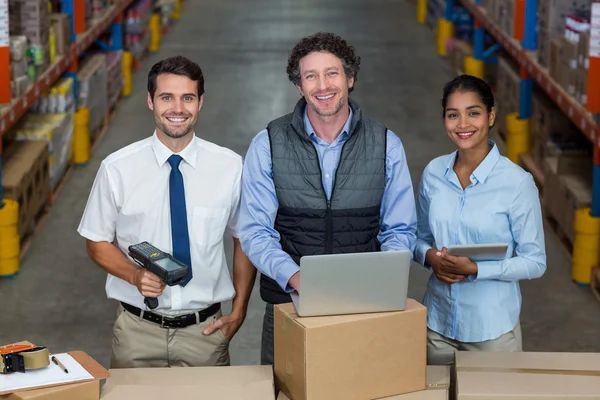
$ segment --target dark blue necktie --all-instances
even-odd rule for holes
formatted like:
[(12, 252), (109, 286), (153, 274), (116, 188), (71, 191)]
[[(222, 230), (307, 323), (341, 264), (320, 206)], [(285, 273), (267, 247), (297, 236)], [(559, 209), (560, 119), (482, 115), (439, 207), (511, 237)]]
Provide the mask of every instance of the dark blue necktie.
[(169, 182), (170, 204), (172, 239), (173, 256), (187, 266), (189, 270), (188, 278), (180, 284), (184, 287), (192, 278), (192, 266), (191, 262), (189, 234), (187, 220), (185, 194), (183, 176), (179, 169), (179, 165), (183, 158), (178, 155), (173, 155), (169, 157), (168, 161), (171, 166), (171, 170)]

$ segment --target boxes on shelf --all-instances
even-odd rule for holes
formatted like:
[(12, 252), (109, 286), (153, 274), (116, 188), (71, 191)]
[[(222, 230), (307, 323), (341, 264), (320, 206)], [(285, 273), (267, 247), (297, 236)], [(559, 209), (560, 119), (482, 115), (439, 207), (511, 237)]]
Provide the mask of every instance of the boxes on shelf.
[(8, 139), (23, 141), (37, 141), (42, 140), (48, 142), (48, 164), (51, 190), (55, 190), (70, 163), (71, 157), (72, 143), (74, 124), (74, 106), (73, 79), (65, 77), (55, 84), (48, 93), (44, 94), (32, 105), (30, 109), (7, 134)]
[(126, 14), (124, 24), (124, 48), (130, 52), (134, 59), (140, 59), (148, 48), (150, 41), (150, 36), (149, 23), (153, 9), (152, 2), (148, 0), (138, 0), (129, 8)]
[(69, 16), (65, 14), (59, 13), (51, 13), (50, 16), (51, 26), (53, 27), (54, 37), (55, 54), (59, 56), (63, 56), (67, 54), (70, 50), (71, 43), (70, 36), (70, 25)]
[(572, 245), (575, 237), (574, 224), (575, 213), (578, 208), (590, 207), (591, 202), (591, 188), (592, 180), (591, 173), (593, 165), (592, 156), (587, 156), (563, 154), (564, 155), (549, 156), (545, 159), (544, 168), (544, 188), (543, 197), (547, 212), (557, 223), (563, 233)]
[(567, 1), (561, 0), (538, 0), (537, 4), (538, 28), (538, 62), (548, 69), (550, 61), (550, 44), (553, 39), (564, 37), (567, 20), (568, 15), (584, 15), (590, 12), (591, 6), (594, 0), (571, 0)]
[(103, 124), (108, 111), (107, 92), (107, 85), (106, 54), (94, 54), (85, 57), (79, 65), (79, 72), (77, 75), (78, 97), (78, 108), (89, 108), (89, 129), (90, 137), (93, 141), (96, 135)]
[(379, 398), (422, 390), (426, 389), (426, 308), (416, 301), (408, 299), (405, 311), (320, 317), (298, 317), (293, 303), (275, 305), (274, 313), (275, 374), (277, 387), (287, 395), (295, 400), (312, 399), (316, 400), (333, 398), (348, 399)]
[(109, 110), (113, 108), (120, 97), (123, 85), (123, 52), (121, 51), (107, 53), (107, 90), (108, 108)]
[(511, 113), (519, 110), (520, 88), (520, 76), (519, 67), (514, 60), (507, 57), (498, 57), (497, 87), (496, 96), (496, 104), (497, 110), (496, 125), (501, 133), (506, 135), (506, 116)]
[(473, 46), (468, 42), (461, 40), (454, 40), (453, 43), (450, 56), (452, 68), (456, 75), (464, 74), (464, 58), (473, 55)]
[(44, 141), (16, 141), (8, 144), (3, 150), (2, 182), (3, 194), (5, 198), (16, 200), (19, 204), (19, 212), (18, 233), (21, 238), (34, 229), (36, 217), (44, 207), (47, 202), (50, 188), (49, 179), (48, 156), (48, 144)]
[(515, 0), (497, 0), (497, 7), (496, 11), (497, 13), (495, 21), (499, 24), (500, 29), (509, 37), (514, 37), (515, 9)]
[(109, 5), (107, 0), (93, 0), (91, 1), (92, 13), (92, 18), (95, 19), (103, 17)]

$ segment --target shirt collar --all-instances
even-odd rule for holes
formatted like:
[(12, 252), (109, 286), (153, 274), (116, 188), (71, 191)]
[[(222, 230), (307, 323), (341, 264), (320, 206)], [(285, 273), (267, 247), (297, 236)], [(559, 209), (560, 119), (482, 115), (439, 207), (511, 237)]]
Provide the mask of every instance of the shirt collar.
[[(303, 116), (305, 132), (307, 133), (309, 137), (316, 135), (313, 127), (309, 120), (308, 115), (307, 108), (308, 110), (308, 104), (304, 111), (304, 118)], [(351, 107), (349, 107), (349, 115), (347, 120), (344, 125), (340, 136), (343, 135), (348, 136), (352, 120), (353, 114)]]
[[(491, 172), (500, 158), (500, 154), (495, 142), (489, 139), (488, 144), (490, 148), (490, 151), (484, 159), (475, 170), (472, 175), (477, 179), (478, 182), (484, 183)], [(457, 151), (455, 151), (451, 156), (445, 171), (446, 177), (448, 173), (452, 169), (456, 159)]]
[(197, 156), (198, 150), (198, 142), (195, 135), (192, 140), (183, 150), (178, 153), (174, 153), (165, 145), (159, 140), (156, 131), (152, 137), (152, 147), (158, 164), (162, 167), (171, 155), (176, 154), (180, 155), (184, 161), (194, 168), (196, 167)]

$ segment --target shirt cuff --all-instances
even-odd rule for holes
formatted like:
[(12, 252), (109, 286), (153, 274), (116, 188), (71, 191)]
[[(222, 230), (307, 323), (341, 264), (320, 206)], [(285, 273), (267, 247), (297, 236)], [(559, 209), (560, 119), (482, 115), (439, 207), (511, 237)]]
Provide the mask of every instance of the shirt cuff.
[(483, 261), (481, 262), (477, 262), (478, 272), (473, 278), (474, 281), (479, 280), (485, 280), (496, 279), (500, 276), (499, 272), (501, 261)]
[(432, 248), (432, 246), (426, 243), (422, 242), (417, 242), (414, 253), (415, 255), (415, 261), (416, 261), (422, 265), (427, 268), (425, 265), (426, 254), (428, 250)]
[(290, 293), (296, 290), (287, 284), (291, 278), (295, 274), (301, 270), (298, 265), (292, 261), (282, 264), (277, 272), (276, 276), (276, 280), (279, 285), (286, 293)]

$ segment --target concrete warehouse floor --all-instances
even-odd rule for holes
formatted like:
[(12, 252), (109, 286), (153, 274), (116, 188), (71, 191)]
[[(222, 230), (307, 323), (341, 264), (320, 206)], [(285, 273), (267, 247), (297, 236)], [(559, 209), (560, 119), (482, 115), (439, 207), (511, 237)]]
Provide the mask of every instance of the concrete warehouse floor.
[[(161, 50), (145, 59), (141, 70), (134, 74), (133, 95), (119, 102), (108, 132), (88, 165), (75, 170), (51, 210), (46, 223), (35, 237), (15, 280), (0, 280), (0, 344), (26, 339), (57, 352), (79, 349), (87, 352), (108, 367), (112, 327), (117, 304), (106, 299), (104, 290), (105, 274), (87, 258), (84, 240), (76, 231), (95, 175), (102, 159), (115, 150), (152, 134), (153, 120), (146, 103), (146, 73), (152, 64), (167, 56), (182, 54), (198, 62), (205, 72), (206, 93), (196, 132), (200, 136), (244, 155), (252, 137), (272, 119), (291, 111), (299, 95), (285, 75), (287, 55), (296, 41), (303, 36), (322, 30), (340, 34), (356, 47), (363, 60), (354, 96), (367, 114), (377, 118), (398, 134), (404, 143), (412, 176), (416, 189), (422, 170), (432, 158), (454, 150), (441, 125), (439, 101), (442, 87), (452, 76), (448, 62), (436, 56), (433, 34), (429, 28), (416, 23), (414, 6), (405, 0), (366, 1), (362, 0), (297, 1), (287, 0), (195, 0), (185, 2), (182, 16), (163, 39)], [(548, 271), (542, 279), (522, 283), (524, 306), (521, 318), (525, 351), (600, 351), (600, 307), (588, 288), (577, 287), (570, 280), (570, 262), (555, 235), (547, 230)], [(259, 364), (260, 336), (264, 305), (255, 289), (250, 305), (247, 320), (231, 344), (232, 364)], [(416, 264), (411, 270), (410, 295), (421, 301), (428, 275), (427, 271)], [(226, 249), (231, 254), (231, 242)]]

